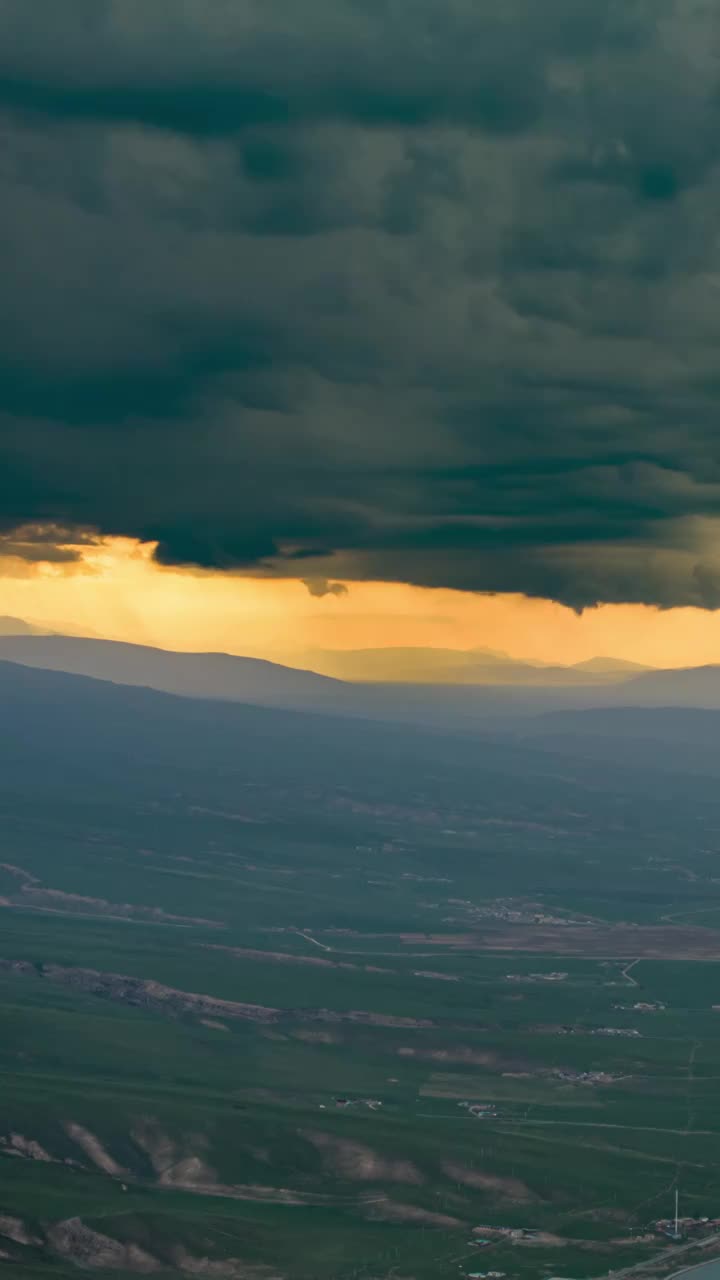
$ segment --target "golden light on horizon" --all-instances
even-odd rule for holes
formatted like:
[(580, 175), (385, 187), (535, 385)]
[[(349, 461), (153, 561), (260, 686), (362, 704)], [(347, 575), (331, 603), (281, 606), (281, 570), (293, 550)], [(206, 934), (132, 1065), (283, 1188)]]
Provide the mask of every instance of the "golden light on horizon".
[(301, 663), (308, 650), (389, 647), (493, 648), (536, 661), (569, 663), (604, 654), (659, 666), (693, 665), (720, 661), (720, 615), (691, 608), (664, 610), (635, 605), (601, 605), (578, 615), (557, 603), (513, 595), (483, 595), (381, 582), (348, 582), (345, 594), (312, 595), (303, 581), (161, 567), (152, 560), (154, 546), (116, 538), (77, 548), (79, 560), (72, 564), (20, 564), (10, 558), (0, 559), (0, 613), (86, 634), (181, 650), (215, 650)]

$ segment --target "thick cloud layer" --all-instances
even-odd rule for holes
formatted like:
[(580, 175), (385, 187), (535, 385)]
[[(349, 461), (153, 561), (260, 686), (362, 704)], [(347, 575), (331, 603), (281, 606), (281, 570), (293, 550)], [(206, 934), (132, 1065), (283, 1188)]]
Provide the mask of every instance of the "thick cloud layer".
[[(0, 240), (3, 274), (0, 310), (0, 529), (69, 527), (156, 539), (161, 562), (292, 574), (316, 585), (367, 577), (480, 590), (529, 592), (581, 607), (602, 599), (720, 606), (720, 439), (718, 435), (720, 304), (720, 30), (711, 0), (420, 0), (123, 0), (0, 0)], [(38, 547), (21, 532), (12, 545)]]

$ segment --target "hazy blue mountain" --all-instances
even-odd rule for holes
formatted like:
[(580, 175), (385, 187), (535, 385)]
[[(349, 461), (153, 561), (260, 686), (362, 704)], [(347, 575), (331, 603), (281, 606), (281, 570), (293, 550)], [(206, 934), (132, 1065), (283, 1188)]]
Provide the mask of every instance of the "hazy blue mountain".
[[(591, 691), (596, 684), (606, 682), (607, 676), (584, 675), (569, 668), (537, 666), (518, 662), (500, 654), (484, 653), (482, 664), (477, 662), (477, 652), (460, 654), (465, 665), (448, 666), (456, 651), (412, 650), (352, 651), (349, 658), (338, 654), (335, 670), (346, 674), (346, 680), (264, 660), (218, 653), (184, 653), (90, 637), (26, 634), (0, 636), (0, 659), (88, 676), (124, 684), (145, 686), (186, 696), (240, 700), (259, 704), (326, 710), (384, 718), (415, 718), (455, 722), (491, 712), (498, 700), (512, 712), (513, 690), (527, 688), (531, 692), (567, 688)], [(365, 670), (359, 684), (348, 683)]]
[(482, 648), (467, 650), (413, 646), (339, 650), (333, 649), (311, 649), (304, 655), (307, 666), (324, 674), (348, 681), (404, 683), (433, 682), (461, 682), (464, 672), (477, 666), (509, 673), (516, 661), (504, 652)]
[(466, 726), (475, 728), (496, 715), (521, 714), (558, 705), (552, 690), (539, 683), (536, 689), (528, 688), (526, 698), (521, 682), (464, 685), (436, 683), (347, 683), (312, 672), (257, 659), (212, 653), (181, 653), (119, 642), (62, 636), (0, 636), (0, 659), (45, 669), (61, 671), (126, 685), (142, 686), (184, 696), (201, 697), (394, 720), (426, 723), (445, 727)]
[[(500, 787), (514, 806), (518, 782), (560, 798), (567, 785), (566, 766), (555, 781), (549, 780), (547, 753), (531, 744), (429, 730), (419, 734), (415, 726), (346, 719), (338, 716), (187, 697), (0, 661), (0, 699), (4, 732), (0, 737), (0, 762), (5, 789), (17, 778), (37, 779), (44, 789), (86, 791), (88, 781), (106, 787), (130, 786), (154, 796), (169, 786), (174, 795), (200, 790), (206, 795), (232, 792), (235, 777), (253, 780), (271, 792), (286, 785), (336, 787), (352, 792), (366, 786), (378, 788), (396, 803), (399, 796), (417, 795), (422, 769), (429, 769), (428, 797), (446, 804), (459, 795), (476, 797), (486, 786), (495, 801)], [(313, 793), (307, 794), (307, 804), (314, 806)]]
[[(232, 790), (232, 779), (241, 775), (273, 790), (288, 783), (354, 790), (370, 784), (397, 798), (393, 788), (400, 785), (417, 798), (421, 767), (427, 770), (427, 802), (442, 796), (445, 804), (461, 794), (476, 801), (481, 791), (495, 802), (499, 786), (516, 808), (521, 806), (518, 785), (526, 792), (538, 788), (543, 804), (567, 804), (567, 788), (602, 785), (592, 741), (594, 712), (538, 717), (537, 723), (513, 726), (505, 733), (468, 735), (430, 728), (420, 733), (414, 725), (375, 722), (309, 712), (181, 696), (0, 660), (0, 699), (4, 732), (0, 737), (3, 787), (7, 790), (15, 777), (36, 778), (39, 787), (62, 790), (68, 785), (85, 793), (90, 778), (112, 787), (131, 784), (153, 795), (167, 783), (177, 796), (201, 785), (207, 792)], [(702, 746), (712, 739), (712, 723), (720, 727), (720, 715), (685, 713), (685, 738)], [(600, 736), (625, 737), (628, 717), (654, 713), (601, 712), (597, 726)], [(625, 767), (609, 753), (602, 769), (618, 783)], [(648, 762), (635, 750), (632, 769), (643, 773)], [(303, 793), (312, 808), (313, 793)]]
[(623, 701), (634, 705), (683, 706), (720, 708), (720, 665), (707, 665), (702, 667), (647, 672), (633, 679), (623, 686)]
[(507, 732), (511, 738), (546, 750), (630, 766), (641, 760), (650, 767), (685, 773), (716, 776), (720, 771), (720, 710), (677, 706), (645, 707), (618, 706), (583, 710), (546, 712), (508, 725)]
[(454, 673), (455, 679), (447, 682), (480, 685), (526, 686), (542, 688), (575, 687), (592, 687), (597, 685), (620, 684), (628, 675), (620, 671), (602, 671), (588, 668), (582, 669), (547, 664), (539, 665), (516, 661), (505, 664), (490, 665), (483, 663), (468, 665)]
[(573, 665), (574, 671), (590, 673), (620, 675), (644, 672), (654, 669), (649, 665), (610, 656), (597, 656)]
[(261, 660), (218, 653), (182, 653), (126, 643), (64, 636), (23, 636), (0, 637), (0, 659), (46, 669), (62, 671), (127, 685), (143, 686), (186, 696), (217, 698), (276, 704), (309, 703), (334, 683), (326, 677)]
[(0, 636), (0, 659), (35, 667), (78, 674), (129, 686), (142, 686), (187, 697), (216, 699), (357, 717), (477, 733), (502, 731), (510, 721), (550, 712), (619, 707), (695, 707), (720, 708), (720, 667), (644, 672), (615, 680), (605, 676), (583, 678), (578, 672), (560, 668), (526, 668), (527, 681), (517, 677), (522, 664), (512, 664), (512, 679), (445, 683), (375, 682), (351, 683), (267, 661), (224, 654), (182, 653), (117, 642), (62, 636)]
[(501, 651), (479, 648), (464, 650), (424, 647), (389, 647), (349, 650), (308, 650), (305, 664), (312, 669), (343, 680), (370, 683), (493, 685), (567, 686), (578, 685), (591, 685), (621, 680), (631, 672), (648, 669), (636, 664), (623, 664), (621, 660), (605, 659), (592, 659), (589, 663), (569, 666), (517, 659)]

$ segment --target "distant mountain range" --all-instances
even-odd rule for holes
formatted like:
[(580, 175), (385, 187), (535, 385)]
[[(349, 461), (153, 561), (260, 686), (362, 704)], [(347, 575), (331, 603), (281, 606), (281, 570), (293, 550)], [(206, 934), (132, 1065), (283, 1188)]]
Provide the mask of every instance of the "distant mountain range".
[(480, 648), (466, 650), (414, 647), (382, 648), (347, 650), (309, 650), (303, 655), (305, 666), (322, 674), (351, 682), (423, 684), (566, 686), (615, 682), (650, 668), (620, 659), (597, 657), (576, 665), (567, 666), (515, 659), (500, 651)]
[[(494, 731), (508, 720), (554, 712), (619, 707), (675, 707), (720, 708), (720, 665), (678, 670), (635, 670), (623, 663), (609, 671), (597, 671), (598, 664), (613, 664), (615, 660), (599, 659), (586, 674), (579, 668), (541, 668), (504, 660), (501, 654), (493, 666), (494, 678), (485, 682), (351, 682), (263, 660), (217, 653), (182, 653), (111, 641), (55, 635), (31, 634), (0, 635), (0, 660), (100, 679), (121, 685), (146, 687), (187, 697), (204, 698), (392, 721), (420, 723), (437, 727)], [(556, 677), (561, 670), (569, 677), (562, 682)]]
[[(120, 762), (151, 795), (170, 765), (182, 765), (191, 786), (203, 775), (221, 787), (239, 769), (273, 780), (273, 786), (304, 779), (309, 773), (337, 784), (362, 772), (387, 781), (392, 774), (412, 778), (413, 762), (442, 762), (450, 769), (441, 786), (451, 789), (462, 773), (467, 787), (485, 786), (490, 774), (524, 786), (532, 775), (543, 789), (563, 794), (571, 774), (584, 777), (583, 787), (593, 788), (600, 775), (593, 772), (595, 764), (620, 776), (656, 773), (714, 778), (720, 777), (720, 712), (686, 708), (616, 707), (507, 717), (490, 726), (477, 721), (475, 734), (446, 725), (428, 725), (419, 733), (416, 724), (380, 723), (371, 717), (359, 718), (204, 698), (186, 697), (0, 660), (0, 700), (4, 732), (0, 737), (0, 760), (6, 785), (21, 776), (28, 783), (40, 768), (45, 785), (61, 789), (91, 776), (113, 778)], [(473, 767), (482, 769), (473, 783)]]
[[(619, 658), (599, 656), (576, 664), (565, 665), (515, 658), (503, 651), (484, 647), (463, 650), (415, 646), (341, 650), (312, 648), (302, 651), (276, 652), (268, 663), (278, 669), (303, 670), (309, 673), (351, 683), (374, 683), (496, 686), (505, 685), (552, 687), (614, 683), (651, 668)], [(55, 636), (100, 640), (100, 635), (65, 624), (37, 622), (7, 616), (0, 618), (0, 637)], [(175, 652), (150, 649), (140, 645), (125, 645), (134, 655), (132, 662), (138, 666), (141, 652)], [(58, 663), (58, 669), (83, 670), (88, 657), (87, 652), (80, 662), (67, 668)], [(226, 658), (233, 655), (183, 655), (189, 657)], [(237, 696), (213, 689), (208, 696)], [(103, 665), (100, 678), (114, 678)], [(115, 659), (119, 660), (120, 642), (104, 641), (116, 645)], [(155, 685), (153, 680), (141, 679), (133, 682)], [(191, 684), (196, 678), (188, 671)]]

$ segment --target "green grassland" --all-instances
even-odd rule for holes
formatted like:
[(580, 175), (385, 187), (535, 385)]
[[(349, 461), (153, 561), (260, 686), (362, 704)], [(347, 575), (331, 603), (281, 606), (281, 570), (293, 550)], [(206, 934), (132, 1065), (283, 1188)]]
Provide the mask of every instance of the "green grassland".
[[(669, 1209), (678, 1184), (687, 1214), (720, 1214), (720, 958), (684, 936), (652, 959), (615, 942), (614, 925), (713, 927), (720, 915), (716, 844), (720, 810), (713, 783), (691, 777), (670, 784), (649, 772), (490, 753), (484, 764), (458, 744), (423, 758), (397, 753), (374, 765), (358, 731), (347, 759), (324, 755), (316, 740), (304, 760), (250, 749), (223, 768), (211, 751), (172, 765), (139, 735), (137, 760), (117, 747), (31, 771), (10, 760), (0, 783), (0, 899), (0, 1055), (0, 1275), (66, 1280), (80, 1266), (118, 1280), (142, 1273), (294, 1280), (427, 1280), (493, 1268), (513, 1277), (600, 1276), (652, 1256), (661, 1245), (633, 1238)], [(80, 969), (165, 985), (175, 991), (275, 1010), (266, 1020), (126, 994), (128, 986), (87, 990)], [(483, 1252), (468, 1243), (475, 1225), (535, 1228), (549, 1236), (542, 1244), (497, 1243)], [(564, 920), (606, 931), (606, 944), (567, 952)], [(513, 921), (512, 911), (522, 916), (521, 950), (497, 950), (492, 940)], [(67, 1246), (57, 1226), (79, 1218), (90, 1235), (83, 1248)], [(1, 1216), (21, 1220), (29, 1244), (10, 1238)], [(554, 950), (532, 918), (550, 916)], [(605, 1073), (604, 1081), (573, 1079), (583, 1073)], [(493, 1108), (478, 1118), (463, 1103)], [(635, 1011), (638, 1001), (665, 1007)]]

